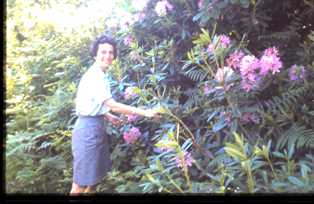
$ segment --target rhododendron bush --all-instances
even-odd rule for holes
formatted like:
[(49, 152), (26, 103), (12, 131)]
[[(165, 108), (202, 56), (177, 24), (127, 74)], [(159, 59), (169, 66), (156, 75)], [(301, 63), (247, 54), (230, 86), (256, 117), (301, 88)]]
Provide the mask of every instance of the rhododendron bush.
[[(281, 32), (273, 28), (269, 28), (266, 24), (272, 21), (261, 9), (273, 7), (266, 1), (214, 1), (209, 0), (189, 1), (164, 0), (156, 1), (144, 1), (140, 9), (135, 9), (133, 15), (141, 15), (141, 19), (111, 34), (118, 35), (123, 45), (120, 49), (123, 57), (119, 58), (120, 68), (128, 76), (117, 82), (117, 88), (128, 102), (133, 105), (154, 107), (161, 112), (161, 118), (151, 120), (143, 118), (128, 123), (119, 129), (121, 136), (116, 137), (113, 152), (115, 170), (107, 178), (111, 185), (116, 185), (116, 173), (124, 178), (126, 183), (120, 183), (116, 190), (120, 192), (159, 192), (172, 193), (203, 192), (214, 193), (237, 192), (281, 192), (302, 191), (295, 186), (304, 186), (309, 190), (311, 181), (306, 181), (303, 172), (310, 169), (313, 149), (312, 139), (314, 135), (313, 124), (309, 121), (313, 117), (313, 61), (308, 57), (313, 56), (312, 36), (313, 32), (309, 31), (305, 34), (298, 48), (292, 46), (293, 42), (280, 40)], [(303, 56), (297, 57), (296, 49), (311, 49)], [(99, 189), (108, 189), (110, 185), (105, 183)], [(312, 111), (310, 114), (302, 112), (303, 108)], [(136, 93), (128, 84), (138, 88)], [(131, 124), (134, 132), (129, 130)], [(251, 18), (247, 15), (256, 15)]]

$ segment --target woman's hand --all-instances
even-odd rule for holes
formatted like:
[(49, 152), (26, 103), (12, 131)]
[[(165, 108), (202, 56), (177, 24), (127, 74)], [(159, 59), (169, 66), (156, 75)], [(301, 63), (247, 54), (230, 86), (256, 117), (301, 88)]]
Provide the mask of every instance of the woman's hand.
[(121, 126), (123, 122), (123, 120), (116, 116), (112, 114), (108, 113), (105, 115), (105, 118), (114, 125), (117, 126)]
[(160, 116), (158, 111), (154, 109), (149, 109), (145, 110), (145, 117), (149, 117), (150, 118), (155, 117), (159, 117)]

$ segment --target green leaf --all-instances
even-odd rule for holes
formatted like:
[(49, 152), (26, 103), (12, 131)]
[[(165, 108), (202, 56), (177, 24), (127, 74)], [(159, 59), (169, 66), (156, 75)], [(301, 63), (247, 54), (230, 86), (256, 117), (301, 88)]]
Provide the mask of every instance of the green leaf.
[(148, 179), (153, 183), (157, 183), (157, 182), (154, 178), (150, 173), (147, 173), (145, 174)]
[(160, 140), (159, 142), (155, 144), (156, 147), (163, 148), (174, 148), (178, 147), (178, 146), (177, 142), (169, 140)]
[(157, 157), (156, 161), (157, 169), (158, 167), (159, 171), (163, 172), (164, 170), (164, 169), (159, 159)]
[(304, 184), (301, 180), (296, 177), (292, 176), (289, 176), (288, 179), (291, 183), (298, 186), (299, 187), (303, 187), (304, 185)]
[(223, 118), (218, 121), (218, 122), (214, 124), (212, 130), (215, 132), (217, 132), (222, 129), (226, 126), (227, 126), (227, 124)]
[(304, 163), (302, 162), (300, 162), (301, 170), (301, 176), (304, 178), (306, 178), (308, 174), (308, 172), (311, 172), (311, 168)]
[(213, 111), (209, 117), (208, 116), (207, 122), (210, 122), (213, 118), (215, 116), (220, 112), (216, 110), (214, 111)]
[(194, 16), (193, 16), (192, 20), (195, 22), (199, 20), (203, 15), (203, 12), (200, 12), (198, 13)]
[(240, 145), (242, 148), (244, 146), (243, 139), (240, 135), (235, 132), (232, 133), (234, 134), (236, 143)]
[(288, 158), (291, 159), (294, 152), (294, 149), (295, 143), (293, 143), (287, 148), (289, 148), (288, 153)]
[(242, 160), (240, 161), (246, 160), (246, 156), (242, 153), (236, 149), (228, 147), (225, 147), (224, 149), (227, 153), (228, 155), (237, 159)]
[(280, 182), (274, 181), (272, 181), (272, 186), (274, 189), (283, 188), (287, 187), (287, 183)]
[(282, 153), (275, 151), (277, 152), (273, 152), (273, 156), (274, 155), (279, 158), (283, 158), (284, 160), (285, 156), (283, 153)]

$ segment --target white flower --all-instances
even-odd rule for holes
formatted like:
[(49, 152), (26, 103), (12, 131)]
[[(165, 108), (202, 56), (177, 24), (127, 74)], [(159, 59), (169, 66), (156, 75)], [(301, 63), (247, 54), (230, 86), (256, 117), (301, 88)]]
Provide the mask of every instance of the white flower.
[(174, 8), (173, 7), (167, 0), (161, 0), (163, 1), (158, 1), (156, 5), (155, 10), (158, 16), (165, 16), (167, 14), (167, 10), (170, 11)]
[(234, 72), (230, 67), (226, 66), (223, 68), (218, 68), (217, 73), (216, 71), (215, 79), (220, 83), (222, 83), (228, 80)]

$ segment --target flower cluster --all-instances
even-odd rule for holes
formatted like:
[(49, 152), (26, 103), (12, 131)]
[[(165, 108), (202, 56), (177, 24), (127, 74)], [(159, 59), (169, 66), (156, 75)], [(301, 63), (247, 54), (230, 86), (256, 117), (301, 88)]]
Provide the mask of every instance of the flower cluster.
[(282, 63), (278, 55), (279, 55), (278, 50), (274, 47), (270, 48), (269, 48), (264, 51), (264, 55), (261, 58), (259, 64), (260, 62), (260, 74), (263, 76), (267, 75), (269, 71), (272, 71), (272, 74), (274, 74), (281, 71), (278, 69), (282, 68)]
[(256, 86), (258, 82), (270, 72), (273, 74), (278, 73), (282, 67), (282, 63), (279, 57), (278, 51), (274, 46), (265, 50), (261, 58), (259, 59), (253, 55), (244, 55), (242, 51), (237, 51), (231, 54), (227, 60), (227, 64), (234, 69), (239, 69), (242, 77), (241, 85), (244, 90), (248, 92), (255, 86)]
[(127, 100), (135, 98), (135, 97), (139, 95), (134, 91), (136, 87), (127, 87), (124, 92), (124, 99)]
[(232, 120), (232, 114), (233, 113), (224, 111), (220, 113), (220, 117), (223, 117), (225, 121), (228, 125), (230, 125)]
[(156, 5), (155, 10), (158, 16), (165, 16), (167, 13), (167, 11), (171, 11), (173, 10), (173, 6), (166, 0), (161, 0), (163, 1), (158, 1)]
[(225, 49), (229, 46), (231, 42), (230, 38), (226, 35), (223, 34), (216, 37), (216, 35), (213, 40), (213, 42), (208, 45), (207, 50), (208, 54), (210, 54), (214, 53), (215, 49), (219, 49), (220, 48)]
[(244, 54), (242, 51), (234, 51), (236, 52), (232, 53), (226, 61), (228, 66), (234, 69), (237, 69), (235, 68), (239, 67), (241, 59), (243, 58)]
[(243, 123), (248, 123), (252, 122), (256, 124), (260, 123), (259, 122), (259, 118), (256, 114), (248, 112), (244, 113), (240, 119)]
[(208, 84), (208, 82), (209, 81), (205, 82), (203, 90), (205, 95), (208, 95), (209, 94), (211, 90)]
[(243, 89), (248, 92), (249, 91), (253, 88), (253, 87), (258, 81), (260, 79), (258, 73), (257, 74), (259, 67), (259, 61), (255, 56), (251, 55), (247, 55), (243, 57), (240, 63), (240, 72), (242, 77), (242, 81), (241, 84)]
[(219, 41), (222, 47), (222, 48), (226, 48), (230, 45), (230, 41), (231, 42), (229, 37), (225, 35), (219, 35)]
[(120, 27), (124, 30), (126, 30), (136, 22), (139, 20), (139, 16), (136, 14), (134, 15), (128, 12), (123, 12), (121, 15), (122, 17), (120, 21)]
[(306, 78), (305, 77), (305, 70), (304, 66), (300, 65), (298, 65), (294, 64), (294, 66), (293, 64), (289, 70), (289, 74), (290, 80), (295, 81), (302, 79)]
[(192, 166), (192, 163), (194, 159), (193, 158), (191, 154), (191, 153), (184, 151), (184, 158), (181, 158), (178, 154), (176, 157), (176, 164), (177, 166), (182, 168), (183, 167)]
[(134, 41), (131, 35), (127, 35), (124, 39), (123, 41), (126, 46), (130, 46)]
[(198, 4), (198, 9), (201, 9), (202, 8), (204, 4), (204, 0), (198, 0), (197, 6)]
[(137, 121), (139, 118), (139, 116), (135, 114), (130, 114), (132, 115), (127, 115), (127, 119), (129, 123), (131, 123)]
[(123, 133), (123, 137), (126, 143), (128, 144), (132, 144), (140, 137), (141, 133), (139, 129), (135, 127), (132, 127), (130, 130)]

